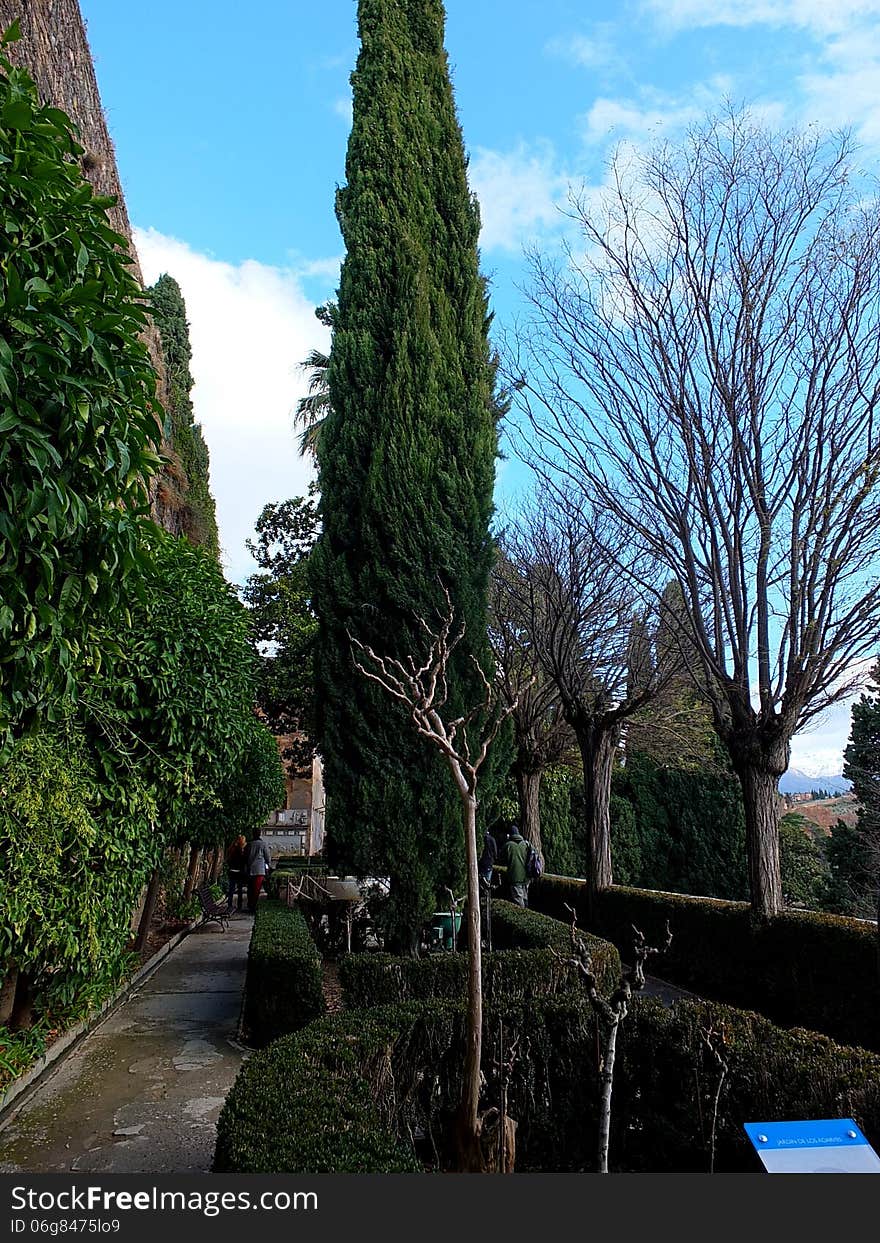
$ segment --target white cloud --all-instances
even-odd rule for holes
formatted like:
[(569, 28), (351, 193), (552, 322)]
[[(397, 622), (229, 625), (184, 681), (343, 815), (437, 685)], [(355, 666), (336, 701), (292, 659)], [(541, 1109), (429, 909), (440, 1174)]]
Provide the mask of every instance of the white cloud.
[(335, 100), (332, 105), (333, 112), (350, 126), (353, 118), (353, 103), (351, 95), (344, 97), (340, 97)]
[(614, 48), (611, 29), (606, 24), (596, 28), (592, 38), (582, 34), (555, 37), (547, 42), (544, 49), (546, 54), (578, 66), (594, 69), (601, 68), (619, 68), (622, 64), (619, 54)]
[(799, 84), (804, 93), (803, 111), (812, 119), (831, 127), (853, 127), (862, 143), (880, 146), (880, 30), (873, 28), (869, 30), (852, 31), (829, 40), (822, 49), (818, 67), (800, 76)]
[(469, 165), (469, 182), (479, 201), (482, 221), (480, 243), (483, 250), (500, 249), (519, 252), (523, 242), (559, 227), (563, 223), (557, 206), (565, 201), (568, 180), (556, 166), (553, 149), (546, 145), (530, 147), (521, 142), (514, 150), (505, 153), (478, 147)]
[(841, 774), (843, 765), (843, 750), (847, 743), (851, 725), (851, 706), (858, 699), (857, 695), (832, 706), (815, 722), (795, 737), (792, 742), (790, 768), (798, 769), (810, 776), (828, 776)]
[(804, 71), (794, 81), (801, 93), (797, 109), (804, 121), (816, 121), (826, 127), (851, 127), (863, 143), (880, 147), (880, 31), (877, 20), (880, 15), (880, 0), (643, 0), (643, 7), (666, 32), (723, 26), (745, 28), (757, 26), (800, 32), (811, 40), (813, 48)]
[(683, 28), (720, 26), (743, 27), (754, 25), (791, 26), (806, 29), (818, 34), (828, 34), (845, 29), (854, 23), (880, 15), (880, 0), (643, 0), (643, 9), (655, 16), (661, 25), (679, 29)]
[(312, 348), (328, 348), (328, 333), (314, 317), (314, 305), (304, 294), (297, 273), (248, 260), (236, 266), (219, 261), (153, 229), (135, 229), (135, 242), (146, 282), (152, 283), (165, 271), (178, 280), (186, 303), (193, 354), (194, 409), (210, 451), (212, 491), (215, 497), (226, 576), (240, 583), (255, 567), (244, 545), (264, 504), (304, 493), (314, 472), (311, 462), (300, 457), (290, 415), (297, 399), (307, 391), (307, 376), (298, 366)]
[(583, 117), (585, 136), (589, 143), (599, 143), (626, 138), (638, 145), (643, 145), (662, 135), (684, 128), (717, 108), (733, 91), (733, 83), (731, 77), (719, 75), (705, 82), (695, 84), (687, 96), (674, 96), (649, 87), (643, 87), (637, 99), (598, 98)]

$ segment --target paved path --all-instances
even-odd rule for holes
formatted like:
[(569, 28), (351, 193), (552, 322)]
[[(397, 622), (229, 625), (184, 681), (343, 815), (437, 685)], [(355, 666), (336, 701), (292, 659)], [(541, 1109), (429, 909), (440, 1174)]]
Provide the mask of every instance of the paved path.
[(214, 924), (190, 933), (126, 1003), (116, 1010), (51, 1070), (16, 1116), (0, 1129), (0, 1172), (34, 1172), (199, 1173), (209, 1171), (213, 1156), (216, 1118), (246, 1053), (236, 1040), (252, 918), (237, 915), (224, 933)]
[(640, 995), (659, 998), (664, 1004), (670, 1007), (676, 1000), (703, 1000), (699, 995), (674, 985), (657, 977), (646, 975), (644, 988)]

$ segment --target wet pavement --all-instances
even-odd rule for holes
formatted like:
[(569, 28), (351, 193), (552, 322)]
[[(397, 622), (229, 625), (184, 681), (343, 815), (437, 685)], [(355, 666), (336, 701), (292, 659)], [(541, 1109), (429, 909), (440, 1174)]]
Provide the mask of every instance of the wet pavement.
[(211, 1169), (217, 1116), (247, 1051), (236, 1043), (252, 918), (236, 915), (225, 933), (213, 924), (191, 932), (135, 993), (51, 1069), (11, 1120), (0, 1121), (0, 1172), (204, 1173)]

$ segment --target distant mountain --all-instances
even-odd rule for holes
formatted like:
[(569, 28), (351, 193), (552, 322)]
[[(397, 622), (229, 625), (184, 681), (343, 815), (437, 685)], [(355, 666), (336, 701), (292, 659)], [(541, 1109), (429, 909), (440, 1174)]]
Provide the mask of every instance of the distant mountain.
[(852, 787), (852, 783), (841, 775), (831, 776), (810, 776), (797, 769), (789, 769), (779, 780), (779, 789), (781, 793), (804, 793), (820, 789), (830, 791), (835, 794), (841, 794), (850, 791)]

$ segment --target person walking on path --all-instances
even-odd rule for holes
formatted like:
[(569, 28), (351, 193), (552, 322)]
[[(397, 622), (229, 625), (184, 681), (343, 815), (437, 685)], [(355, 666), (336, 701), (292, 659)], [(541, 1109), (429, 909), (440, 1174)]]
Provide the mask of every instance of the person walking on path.
[(527, 872), (528, 844), (521, 835), (516, 824), (512, 824), (509, 829), (507, 839), (501, 853), (500, 861), (507, 869), (507, 883), (509, 900), (522, 908), (528, 907), (528, 876)]
[(478, 861), (478, 868), (480, 879), (486, 886), (491, 886), (494, 866), (497, 860), (498, 848), (494, 836), (487, 830), (484, 836), (484, 843), (482, 852)]
[(262, 839), (261, 830), (258, 828), (254, 830), (252, 839), (246, 850), (246, 865), (248, 877), (248, 913), (255, 913), (257, 903), (265, 878), (271, 866), (271, 857), (268, 846)]
[(228, 877), (227, 908), (230, 914), (233, 912), (234, 894), (237, 893), (237, 908), (240, 912), (243, 908), (243, 892), (248, 879), (245, 856), (247, 845), (247, 838), (241, 833), (229, 847), (226, 856), (226, 862)]

